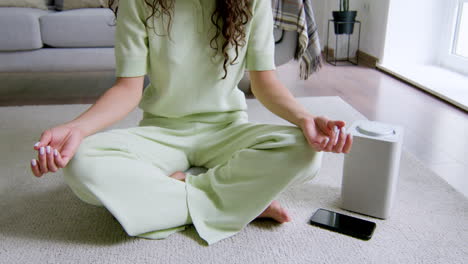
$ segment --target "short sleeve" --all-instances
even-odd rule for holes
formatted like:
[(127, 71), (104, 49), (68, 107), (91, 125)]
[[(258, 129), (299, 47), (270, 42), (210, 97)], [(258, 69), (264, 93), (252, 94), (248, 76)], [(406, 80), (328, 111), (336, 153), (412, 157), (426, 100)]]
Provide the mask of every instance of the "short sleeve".
[(146, 29), (144, 23), (146, 19), (146, 14), (143, 0), (120, 0), (119, 5), (116, 22), (115, 43), (114, 50), (116, 65), (116, 77), (133, 77), (146, 75), (148, 63), (148, 38)]
[(253, 15), (250, 24), (250, 31), (247, 45), (246, 60), (246, 69), (250, 71), (257, 71), (272, 70), (276, 69), (274, 58), (275, 53), (275, 45), (273, 31), (274, 28), (273, 23), (273, 17), (271, 4), (271, 0), (257, 0), (254, 5), (252, 15)]

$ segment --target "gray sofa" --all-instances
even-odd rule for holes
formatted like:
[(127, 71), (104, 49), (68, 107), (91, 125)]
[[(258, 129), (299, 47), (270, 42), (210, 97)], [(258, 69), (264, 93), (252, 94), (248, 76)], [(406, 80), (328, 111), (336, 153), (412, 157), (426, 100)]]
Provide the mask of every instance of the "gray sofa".
[(0, 55), (0, 72), (59, 72), (82, 71), (105, 71), (114, 69), (113, 46), (115, 27), (110, 26), (113, 22), (113, 14), (111, 10), (104, 8), (92, 8), (61, 11), (56, 11), (52, 0), (50, 0), (49, 10), (30, 8), (0, 8)]
[[(115, 67), (114, 50), (113, 46), (115, 29), (114, 22), (114, 14), (108, 8), (91, 8), (60, 11), (55, 11), (54, 0), (49, 0), (49, 10), (10, 7), (0, 8), (0, 61), (0, 86), (2, 80), (9, 79), (11, 84), (7, 87), (0, 87), (0, 95), (13, 95), (16, 89), (24, 88), (28, 84), (34, 83), (40, 87), (40, 82), (46, 74), (50, 78), (47, 89), (53, 89), (53, 86), (63, 86), (64, 80), (60, 81), (60, 77), (67, 78), (69, 86), (75, 78), (79, 77), (86, 80), (87, 75), (92, 75), (95, 81), (86, 85), (94, 85), (93, 89), (101, 93), (110, 87), (115, 80), (113, 73)], [(284, 64), (293, 58), (297, 42), (297, 33), (275, 29), (275, 37), (277, 41), (275, 52), (275, 59), (278, 66)], [(242, 90), (246, 91), (248, 87), (246, 77), (239, 86)], [(12, 77), (18, 79), (12, 87)], [(98, 76), (102, 76), (102, 80), (97, 82)], [(30, 81), (25, 83), (25, 79)]]

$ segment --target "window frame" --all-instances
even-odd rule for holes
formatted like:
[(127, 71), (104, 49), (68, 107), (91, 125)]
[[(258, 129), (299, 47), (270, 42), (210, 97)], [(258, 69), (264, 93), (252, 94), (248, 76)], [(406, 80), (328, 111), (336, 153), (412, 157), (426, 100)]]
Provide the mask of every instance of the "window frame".
[(446, 68), (468, 75), (468, 58), (455, 54), (456, 46), (458, 38), (461, 16), (462, 18), (462, 8), (463, 4), (468, 4), (468, 0), (450, 0), (446, 6), (445, 13), (445, 17), (448, 17), (445, 24), (442, 37), (443, 42), (440, 48), (439, 63), (442, 67)]

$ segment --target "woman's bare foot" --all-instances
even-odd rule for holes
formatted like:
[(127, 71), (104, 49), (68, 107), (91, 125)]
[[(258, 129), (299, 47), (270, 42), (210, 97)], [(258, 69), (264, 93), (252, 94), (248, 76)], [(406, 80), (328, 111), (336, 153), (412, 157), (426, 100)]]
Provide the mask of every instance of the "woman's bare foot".
[(271, 218), (275, 220), (280, 223), (289, 222), (292, 220), (288, 212), (282, 207), (281, 206), (278, 201), (274, 200), (264, 212), (257, 217), (258, 218)]
[(185, 182), (186, 174), (184, 172), (180, 171), (176, 171), (176, 172), (170, 175), (170, 177), (175, 178), (173, 179), (179, 180)]
[[(289, 222), (292, 220), (288, 212), (282, 207), (281, 206), (278, 201), (275, 200), (270, 204), (268, 208), (263, 211), (257, 218), (270, 218), (275, 220), (280, 223)], [(181, 171), (177, 171), (172, 174), (169, 176), (177, 180), (184, 181), (185, 183), (186, 174)]]

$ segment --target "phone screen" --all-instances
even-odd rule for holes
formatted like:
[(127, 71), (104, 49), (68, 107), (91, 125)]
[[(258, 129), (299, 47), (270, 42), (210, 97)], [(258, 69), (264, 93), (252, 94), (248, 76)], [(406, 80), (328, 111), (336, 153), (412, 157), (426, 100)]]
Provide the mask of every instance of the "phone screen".
[(323, 209), (318, 209), (310, 219), (310, 224), (312, 224), (333, 231), (348, 235), (365, 240), (369, 240), (371, 238), (376, 225), (374, 222), (369, 221), (350, 216), (349, 216)]

